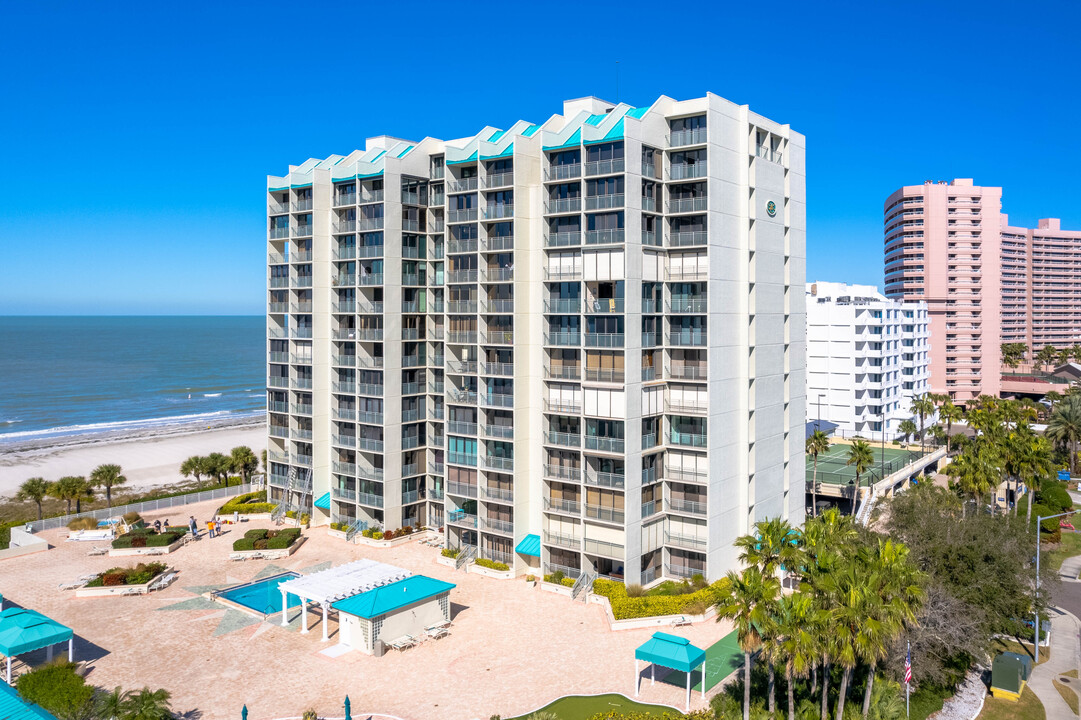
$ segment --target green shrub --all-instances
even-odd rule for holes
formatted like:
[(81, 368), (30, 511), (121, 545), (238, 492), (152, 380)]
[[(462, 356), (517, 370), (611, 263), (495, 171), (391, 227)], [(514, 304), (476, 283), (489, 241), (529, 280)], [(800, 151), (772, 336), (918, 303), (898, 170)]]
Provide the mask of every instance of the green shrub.
[(441, 552), (442, 557), (455, 558), (460, 554), (461, 550), (457, 548), (442, 548)]
[(279, 535), (277, 536), (266, 540), (266, 545), (267, 549), (284, 549), (293, 543), (290, 537), (283, 535)]
[(254, 550), (254, 539), (245, 537), (236, 540), (233, 544), (233, 550), (238, 552)]
[(643, 587), (639, 584), (632, 584), (627, 586), (625, 591), (627, 596), (634, 598), (641, 597), (645, 595), (645, 591)]
[(265, 539), (258, 539), (254, 541), (253, 546), (255, 550), (263, 550), (267, 549), (269, 540)]
[[(622, 582), (599, 578), (594, 583), (593, 592), (609, 599), (615, 619), (619, 620), (677, 614), (701, 614), (716, 601), (717, 596), (724, 588), (727, 580), (722, 579), (712, 585), (690, 592), (685, 592), (684, 587), (694, 587), (689, 583), (664, 582), (658, 587), (667, 589), (669, 594), (652, 594), (636, 597), (629, 596), (628, 589)], [(651, 593), (659, 588), (653, 588)]]
[(218, 514), (225, 515), (232, 515), (235, 511), (242, 515), (249, 514), (271, 513), (277, 504), (266, 501), (266, 491), (257, 491), (235, 497), (227, 502), (218, 510)]
[(300, 523), (303, 525), (307, 525), (310, 521), (310, 515), (307, 513), (303, 513), (300, 518)]
[(385, 536), (383, 532), (376, 529), (371, 536), (374, 540), (383, 540)]
[(74, 663), (59, 662), (38, 667), (19, 676), (15, 683), (15, 687), (24, 700), (38, 705), (58, 718), (90, 717), (96, 688), (86, 684), (85, 680), (76, 672)]
[(251, 539), (253, 540), (266, 538), (268, 534), (268, 529), (252, 529), (244, 532), (244, 538)]
[(294, 519), (298, 516), (297, 515), (296, 511), (290, 510), (286, 512), (286, 517), (290, 519)]
[(554, 573), (548, 574), (543, 577), (544, 582), (560, 585), (568, 587), (574, 587), (575, 579), (570, 577), (566, 577), (562, 571), (557, 571)]
[(495, 561), (483, 558), (479, 558), (473, 561), (477, 565), (498, 571), (502, 571), (504, 572), (510, 570), (510, 566), (506, 563)]
[(97, 528), (97, 520), (90, 517), (79, 517), (73, 519), (67, 524), (67, 528), (74, 531), (85, 530), (92, 530)]
[(136, 511), (131, 511), (124, 514), (121, 518), (129, 525), (133, 525), (142, 520), (141, 516)]

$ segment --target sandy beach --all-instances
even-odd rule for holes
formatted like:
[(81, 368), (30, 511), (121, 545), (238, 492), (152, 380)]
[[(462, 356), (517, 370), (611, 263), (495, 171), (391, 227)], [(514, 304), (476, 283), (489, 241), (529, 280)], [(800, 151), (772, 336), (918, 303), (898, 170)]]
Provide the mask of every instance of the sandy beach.
[(0, 445), (0, 497), (11, 497), (26, 478), (39, 476), (51, 481), (67, 475), (88, 475), (93, 468), (103, 463), (119, 463), (128, 481), (124, 490), (141, 489), (184, 481), (178, 470), (182, 461), (191, 455), (206, 455), (216, 451), (227, 455), (233, 447), (246, 444), (258, 455), (267, 447), (265, 424), (260, 421), (239, 425), (233, 424), (198, 430), (180, 428), (126, 436), (67, 438), (62, 444), (40, 445)]

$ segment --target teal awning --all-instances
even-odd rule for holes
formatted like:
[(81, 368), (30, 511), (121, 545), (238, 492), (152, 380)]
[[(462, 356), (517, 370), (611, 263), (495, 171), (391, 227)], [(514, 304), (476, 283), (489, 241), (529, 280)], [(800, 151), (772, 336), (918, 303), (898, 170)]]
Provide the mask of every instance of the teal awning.
[(4, 682), (0, 682), (0, 720), (56, 720), (56, 718), (42, 708), (21, 698), (16, 690)]
[(321, 509), (326, 510), (330, 510), (330, 491), (324, 494), (314, 501), (314, 506)]
[(422, 575), (414, 575), (404, 579), (334, 602), (331, 606), (343, 613), (369, 619), (373, 619), (399, 609), (448, 592), (456, 585)]
[(689, 673), (704, 662), (706, 654), (704, 650), (693, 645), (685, 638), (657, 631), (647, 642), (637, 648), (635, 652), (635, 659)]
[(73, 630), (35, 611), (23, 608), (13, 607), (0, 612), (0, 653), (8, 657), (35, 650), (67, 641), (73, 637)]
[(535, 557), (540, 557), (540, 537), (536, 534), (529, 534), (519, 542), (515, 549), (517, 553)]

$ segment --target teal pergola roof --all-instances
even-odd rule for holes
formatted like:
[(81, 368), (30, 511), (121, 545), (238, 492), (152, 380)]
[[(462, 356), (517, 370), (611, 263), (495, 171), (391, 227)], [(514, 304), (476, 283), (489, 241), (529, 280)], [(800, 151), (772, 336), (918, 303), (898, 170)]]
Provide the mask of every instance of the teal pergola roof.
[(21, 698), (15, 689), (4, 682), (0, 682), (0, 720), (56, 720), (55, 717), (40, 707)]
[(73, 637), (73, 630), (33, 610), (12, 607), (0, 612), (0, 654), (10, 657), (67, 641)]
[(540, 557), (540, 537), (536, 534), (528, 534), (518, 544), (515, 549), (517, 553), (535, 557)]
[(454, 588), (454, 584), (421, 575), (414, 575), (404, 579), (334, 602), (332, 607), (344, 613), (368, 619), (373, 619), (399, 609), (447, 592)]
[(706, 654), (704, 650), (693, 645), (685, 638), (657, 631), (647, 642), (637, 648), (635, 652), (635, 659), (689, 673), (704, 662)]
[(321, 509), (326, 510), (330, 510), (330, 491), (324, 494), (314, 501), (314, 506)]

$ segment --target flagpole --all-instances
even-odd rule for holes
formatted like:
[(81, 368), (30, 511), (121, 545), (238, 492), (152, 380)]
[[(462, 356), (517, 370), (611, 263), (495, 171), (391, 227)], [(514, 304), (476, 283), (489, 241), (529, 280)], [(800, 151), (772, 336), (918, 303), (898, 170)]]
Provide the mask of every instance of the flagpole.
[(907, 656), (908, 660), (906, 670), (906, 718), (910, 717), (910, 702), (909, 698), (910, 688), (910, 678), (908, 677), (910, 665), (911, 652), (910, 647), (910, 640), (907, 644)]

